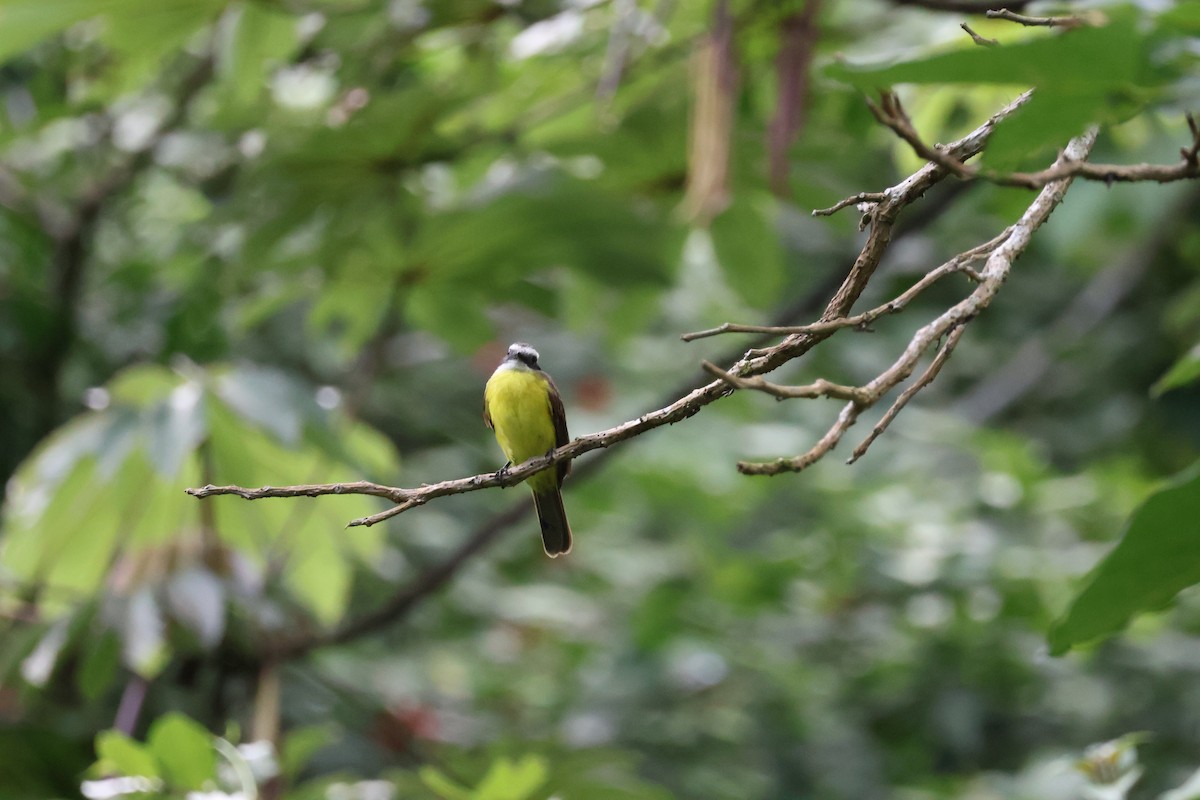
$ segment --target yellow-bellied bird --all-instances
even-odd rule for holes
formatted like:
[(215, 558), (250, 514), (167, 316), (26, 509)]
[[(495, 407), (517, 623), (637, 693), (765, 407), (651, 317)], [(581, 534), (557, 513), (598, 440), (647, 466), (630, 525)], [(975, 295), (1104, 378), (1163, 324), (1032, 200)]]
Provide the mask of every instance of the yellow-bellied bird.
[[(505, 468), (545, 454), (569, 441), (563, 404), (555, 383), (540, 367), (538, 352), (527, 343), (514, 343), (509, 348), (506, 356), (487, 382), (484, 395), (484, 422), (494, 431), (497, 440), (508, 461)], [(532, 490), (545, 552), (552, 557), (570, 552), (572, 537), (562, 500), (560, 487), (569, 470), (570, 463), (562, 460), (552, 467), (530, 476), (527, 481)]]

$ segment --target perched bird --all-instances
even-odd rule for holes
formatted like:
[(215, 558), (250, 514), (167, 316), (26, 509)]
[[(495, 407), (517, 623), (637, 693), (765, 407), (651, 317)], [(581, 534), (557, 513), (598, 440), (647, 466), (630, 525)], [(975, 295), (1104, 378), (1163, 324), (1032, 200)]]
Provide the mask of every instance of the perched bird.
[[(538, 352), (527, 343), (514, 343), (508, 348), (507, 355), (488, 380), (484, 391), (484, 422), (492, 430), (508, 462), (503, 469), (545, 454), (569, 441), (563, 403), (554, 381), (540, 368)], [(569, 462), (563, 461), (529, 477), (527, 481), (532, 490), (545, 552), (552, 557), (570, 552), (572, 537), (562, 500), (560, 487), (569, 470)]]

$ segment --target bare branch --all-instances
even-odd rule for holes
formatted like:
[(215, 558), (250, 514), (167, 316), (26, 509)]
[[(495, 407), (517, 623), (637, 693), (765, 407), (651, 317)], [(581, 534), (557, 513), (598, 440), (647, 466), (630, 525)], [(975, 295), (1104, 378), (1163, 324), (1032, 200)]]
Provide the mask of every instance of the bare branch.
[(1055, 17), (1034, 17), (1015, 13), (1007, 8), (1003, 8), (996, 10), (986, 10), (986, 17), (990, 19), (1001, 19), (1032, 27), (1056, 27), (1069, 29), (1085, 25), (1098, 26), (1106, 24), (1107, 18), (1099, 12), (1094, 12), (1084, 15), (1079, 15)]
[(862, 389), (833, 383), (821, 378), (811, 384), (800, 386), (785, 386), (767, 381), (759, 376), (744, 378), (732, 374), (707, 361), (702, 361), (701, 365), (705, 370), (738, 389), (747, 389), (760, 391), (780, 399), (812, 398), (825, 397), (848, 400), (857, 403), (865, 402), (867, 398)]
[[(893, 4), (899, 6), (909, 6), (925, 8), (930, 10), (972, 14), (984, 14), (995, 7), (993, 0), (892, 0)], [(1031, 4), (1034, 0), (1009, 0), (1008, 6), (1013, 9), (1020, 10)]]
[(967, 23), (964, 22), (959, 25), (972, 39), (975, 44), (987, 47), (998, 46), (999, 40), (984, 37), (975, 32)]
[(965, 330), (965, 325), (960, 325), (952, 330), (947, 336), (946, 340), (925, 372), (897, 398), (873, 428), (871, 432), (855, 449), (846, 463), (852, 464), (864, 455), (872, 443), (883, 433), (898, 414), (916, 394), (931, 383), (937, 376), (954, 349)]
[(1103, 329), (1113, 312), (1137, 287), (1163, 252), (1177, 241), (1180, 226), (1200, 213), (1200, 185), (1196, 185), (1185, 198), (1160, 216), (1152, 232), (1146, 239), (1135, 242), (1093, 276), (1072, 301), (1064, 307), (1058, 317), (1018, 343), (1010, 342), (1007, 348), (1010, 355), (1004, 362), (990, 366), (988, 373), (953, 403), (952, 412), (975, 424), (982, 424), (998, 415), (1031, 392), (1044, 390), (1046, 377), (1054, 373), (1057, 357), (1087, 341), (1093, 331)]
[(1200, 165), (1197, 161), (1197, 150), (1200, 146), (1200, 136), (1197, 136), (1191, 147), (1182, 149), (1183, 159), (1179, 164), (1171, 165), (1138, 164), (1128, 165), (1095, 164), (1084, 161), (1062, 161), (1043, 171), (1032, 173), (1013, 173), (1006, 175), (983, 174), (982, 177), (997, 184), (1032, 189), (1039, 189), (1054, 181), (1069, 177), (1103, 182), (1109, 184), (1116, 182), (1148, 182), (1167, 183), (1181, 180), (1200, 178)]
[(919, 156), (940, 166), (960, 178), (974, 177), (975, 171), (969, 168), (958, 159), (941, 149), (926, 145), (920, 137), (895, 93), (890, 91), (882, 93), (878, 104), (867, 98), (867, 104), (871, 112), (879, 122), (889, 128), (910, 145)]
[[(992, 250), (981, 273), (983, 280), (971, 294), (914, 333), (904, 352), (891, 366), (862, 387), (837, 387), (852, 401), (840, 414), (838, 420), (812, 450), (796, 458), (783, 458), (761, 463), (740, 462), (737, 469), (745, 474), (770, 475), (801, 470), (809, 466), (833, 448), (862, 411), (878, 402), (884, 395), (910, 376), (924, 353), (935, 343), (972, 320), (988, 307), (1007, 278), (1014, 262), (1026, 249), (1034, 233), (1046, 220), (1062, 199), (1073, 180), (1067, 177), (1044, 188), (1018, 221), (1005, 232), (1002, 242)], [(1091, 131), (1071, 141), (1058, 162), (1083, 160), (1095, 145), (1096, 131)], [(799, 396), (812, 396), (814, 384), (795, 388)], [(778, 386), (770, 391), (777, 396), (786, 396), (789, 387)]]
[(856, 195), (844, 199), (830, 207), (812, 211), (812, 216), (829, 216), (844, 208), (854, 205), (879, 203), (886, 199), (886, 194), (881, 192), (861, 192)]
[(1182, 162), (1172, 165), (1139, 164), (1133, 165), (1094, 164), (1083, 160), (1060, 159), (1052, 166), (1042, 171), (1030, 173), (1000, 173), (965, 164), (945, 148), (927, 145), (920, 137), (896, 95), (891, 92), (883, 92), (879, 104), (867, 100), (868, 106), (877, 120), (910, 145), (917, 155), (964, 179), (979, 178), (999, 185), (1038, 190), (1056, 181), (1066, 178), (1078, 178), (1106, 182), (1153, 182), (1164, 183), (1200, 177), (1200, 131), (1192, 115), (1187, 115), (1188, 123), (1193, 138), (1189, 147), (1181, 149)]
[(805, 333), (831, 333), (844, 328), (857, 328), (861, 330), (868, 330), (867, 326), (880, 317), (901, 311), (927, 288), (948, 275), (958, 272), (967, 274), (978, 283), (983, 279), (977, 272), (970, 268), (970, 264), (982, 259), (1003, 241), (1007, 231), (983, 244), (962, 253), (927, 273), (910, 288), (895, 298), (875, 308), (856, 315), (798, 326), (766, 326), (725, 323), (715, 328), (680, 335), (683, 341), (692, 341), (730, 332), (787, 335)]
[(835, 447), (848, 429), (854, 425), (864, 407), (852, 400), (844, 406), (835, 423), (823, 437), (807, 452), (794, 458), (781, 458), (768, 462), (738, 462), (737, 468), (740, 473), (747, 475), (760, 475), (771, 476), (786, 472), (795, 472), (802, 471), (823, 457)]

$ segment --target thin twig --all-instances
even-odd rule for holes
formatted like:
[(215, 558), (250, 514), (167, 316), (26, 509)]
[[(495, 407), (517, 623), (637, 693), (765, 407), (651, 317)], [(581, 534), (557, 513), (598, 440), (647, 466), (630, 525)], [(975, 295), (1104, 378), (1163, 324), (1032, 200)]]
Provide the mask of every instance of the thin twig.
[(895, 93), (882, 91), (879, 104), (867, 99), (868, 108), (879, 122), (889, 128), (910, 145), (919, 156), (942, 167), (959, 178), (969, 178), (974, 176), (975, 171), (968, 167), (960, 160), (944, 150), (929, 146), (922, 140)]
[(1106, 18), (1098, 12), (1094, 14), (1053, 17), (1037, 17), (1018, 14), (1006, 8), (987, 10), (985, 14), (987, 18), (1007, 20), (1021, 25), (1033, 27), (1057, 27), (1067, 29), (1088, 25), (1098, 26), (1105, 24)]
[(965, 330), (965, 325), (961, 325), (950, 331), (944, 343), (927, 369), (912, 385), (906, 388), (875, 425), (870, 433), (855, 449), (846, 463), (852, 464), (864, 455), (872, 444), (887, 428), (899, 413), (917, 393), (930, 384), (937, 376), (954, 349)]
[(734, 375), (707, 361), (702, 361), (701, 365), (703, 369), (738, 389), (744, 389), (760, 391), (779, 399), (788, 399), (829, 397), (857, 402), (865, 402), (866, 396), (860, 388), (833, 383), (824, 379), (819, 379), (813, 383), (801, 386), (786, 386), (770, 382), (759, 376), (745, 378)]
[(1095, 164), (1084, 160), (1058, 159), (1054, 165), (1042, 171), (1029, 173), (1000, 173), (965, 164), (947, 149), (928, 145), (920, 137), (896, 95), (891, 92), (883, 92), (879, 104), (868, 100), (868, 106), (877, 120), (910, 145), (917, 155), (964, 179), (978, 178), (998, 185), (1039, 190), (1052, 183), (1067, 178), (1079, 178), (1111, 184), (1115, 182), (1150, 182), (1165, 183), (1200, 177), (1200, 131), (1192, 115), (1186, 115), (1193, 140), (1189, 146), (1181, 149), (1182, 162), (1172, 165), (1143, 164), (1127, 165)]
[(843, 408), (834, 424), (809, 451), (797, 457), (776, 459), (768, 462), (738, 462), (737, 469), (741, 474), (771, 476), (786, 472), (796, 472), (804, 470), (822, 458), (836, 446), (846, 431), (855, 424), (864, 407), (855, 401), (849, 401)]
[[(894, 5), (919, 7), (931, 10), (973, 14), (983, 14), (995, 7), (994, 0), (892, 0)], [(1009, 0), (1008, 4), (1011, 8), (1021, 10), (1035, 0)]]
[[(1073, 180), (1068, 177), (1046, 187), (1042, 190), (1017, 222), (1008, 229), (1002, 243), (993, 249), (981, 273), (983, 280), (973, 292), (914, 333), (904, 352), (892, 365), (862, 387), (842, 387), (844, 396), (852, 398), (833, 426), (809, 452), (793, 458), (781, 458), (768, 462), (739, 462), (738, 468), (743, 474), (770, 475), (804, 470), (833, 448), (862, 411), (874, 405), (888, 392), (909, 377), (922, 356), (932, 345), (972, 320), (989, 306), (1008, 276), (1015, 261), (1028, 246), (1033, 234), (1046, 220), (1062, 199)], [(1093, 130), (1071, 141), (1058, 161), (1079, 161), (1086, 157), (1094, 145), (1097, 133)], [(784, 392), (790, 387), (779, 387), (771, 393)], [(810, 385), (797, 390), (810, 390), (815, 384)]]
[(1180, 225), (1200, 214), (1200, 185), (1196, 185), (1186, 198), (1161, 215), (1150, 236), (1133, 244), (1092, 277), (1074, 299), (1064, 307), (1058, 317), (1017, 344), (1010, 343), (1006, 349), (1011, 355), (1001, 363), (990, 365), (986, 376), (982, 376), (971, 390), (963, 393), (952, 406), (951, 412), (979, 426), (1002, 413), (1027, 394), (1036, 391), (1045, 391), (1047, 376), (1054, 374), (1057, 357), (1088, 341), (1094, 330), (1103, 330), (1114, 311), (1136, 288), (1162, 253), (1175, 243)]
[(884, 201), (886, 199), (886, 194), (881, 192), (861, 192), (856, 195), (844, 199), (830, 207), (822, 209), (816, 209), (811, 212), (813, 216), (830, 216), (844, 208), (854, 205), (858, 205), (867, 203), (874, 204)]
[(964, 22), (959, 25), (972, 39), (974, 43), (981, 46), (990, 47), (999, 45), (999, 41), (995, 39), (987, 38), (980, 35), (972, 29), (968, 23)]
[(748, 333), (786, 335), (805, 333), (829, 333), (845, 328), (868, 330), (867, 326), (882, 316), (900, 312), (927, 288), (948, 275), (961, 272), (967, 274), (977, 283), (982, 279), (978, 272), (970, 268), (970, 264), (983, 258), (1002, 242), (1008, 231), (983, 244), (962, 253), (929, 272), (903, 293), (881, 305), (856, 315), (797, 326), (768, 326), (725, 323), (715, 328), (682, 334), (681, 339), (688, 342), (726, 333)]

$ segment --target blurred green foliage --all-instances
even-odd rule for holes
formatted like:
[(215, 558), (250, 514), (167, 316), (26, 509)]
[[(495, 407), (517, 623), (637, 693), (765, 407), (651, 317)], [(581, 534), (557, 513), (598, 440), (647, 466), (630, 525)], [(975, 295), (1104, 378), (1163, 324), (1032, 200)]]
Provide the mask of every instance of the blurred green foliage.
[[(423, 591), (461, 546), (512, 519), (525, 493), (480, 492), (443, 499), (371, 529), (344, 524), (385, 507), (367, 496), (197, 501), (182, 489), (207, 483), (251, 486), (365, 480), (407, 486), (496, 469), (501, 457), (480, 420), (481, 386), (510, 340), (534, 341), (564, 394), (573, 433), (601, 430), (671, 401), (701, 378), (699, 359), (730, 360), (752, 345), (744, 339), (683, 344), (676, 335), (730, 321), (813, 320), (861, 244), (854, 212), (813, 220), (809, 210), (898, 182), (919, 163), (866, 112), (862, 93), (896, 85), (928, 142), (959, 137), (1030, 85), (1035, 99), (997, 131), (986, 165), (1036, 169), (1085, 124), (1103, 124), (1097, 161), (1173, 163), (1189, 135), (1181, 115), (1198, 107), (1195, 3), (1101, 4), (1107, 24), (1060, 33), (973, 19), (1000, 47), (978, 48), (958, 28), (961, 17), (873, 0), (823, 4), (803, 128), (787, 152), (788, 175), (767, 176), (766, 129), (780, 109), (777, 58), (800, 2), (730, 1), (738, 72), (726, 209), (705, 227), (686, 219), (694, 46), (712, 27), (713, 3), (448, 0), (0, 0), (0, 626), (0, 798), (160, 796), (356, 799), (1063, 797), (1089, 792), (1194, 797), (1200, 699), (1193, 689), (1200, 607), (1192, 591), (1200, 424), (1200, 232), (1195, 185), (1074, 186), (990, 310), (973, 323), (941, 376), (852, 469), (829, 459), (797, 477), (741, 478), (734, 462), (803, 452), (833, 421), (833, 406), (738, 394), (673, 427), (581, 460), (565, 494), (578, 544), (569, 559), (544, 560), (527, 516), (468, 558), (440, 592)], [(1024, 190), (942, 185), (906, 214), (862, 307), (894, 297), (932, 266), (995, 235), (1030, 202)], [(866, 334), (844, 330), (778, 379), (862, 382), (890, 364), (916, 328), (964, 293), (947, 283)]]

